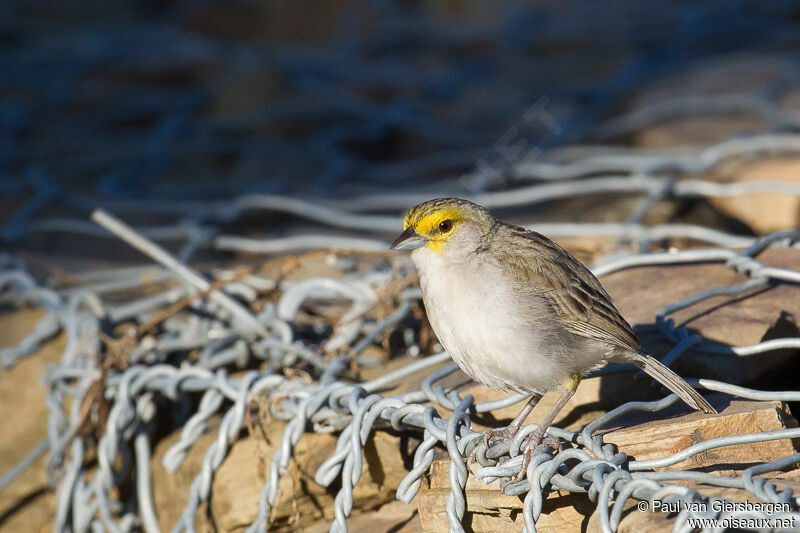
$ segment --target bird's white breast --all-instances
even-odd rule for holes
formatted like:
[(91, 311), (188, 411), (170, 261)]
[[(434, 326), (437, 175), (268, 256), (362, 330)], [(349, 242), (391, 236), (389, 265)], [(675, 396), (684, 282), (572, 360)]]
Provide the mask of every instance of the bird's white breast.
[(552, 326), (553, 320), (543, 302), (522, 301), (511, 280), (502, 273), (500, 265), (488, 260), (457, 262), (447, 261), (431, 250), (424, 248), (415, 251), (412, 257), (420, 275), (420, 282), (428, 318), (440, 342), (460, 367), (475, 380), (497, 389), (503, 388), (531, 392), (543, 392), (560, 388), (568, 379), (570, 367), (561, 363), (568, 349)]

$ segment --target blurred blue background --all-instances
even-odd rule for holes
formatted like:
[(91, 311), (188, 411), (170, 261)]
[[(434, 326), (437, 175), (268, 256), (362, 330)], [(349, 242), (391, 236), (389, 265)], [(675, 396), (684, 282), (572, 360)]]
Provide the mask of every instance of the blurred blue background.
[[(607, 128), (609, 119), (629, 110), (641, 87), (703, 67), (704, 62), (744, 53), (794, 64), (800, 42), (800, 5), (789, 1), (656, 2), (652, 1), (571, 2), (387, 1), (110, 1), (54, 2), (11, 0), (0, 5), (0, 225), (5, 246), (74, 250), (80, 243), (63, 244), (64, 234), (79, 235), (86, 227), (57, 221), (86, 221), (90, 210), (102, 204), (142, 226), (211, 219), (265, 227), (276, 220), (247, 221), (240, 213), (225, 219), (224, 203), (249, 194), (274, 194), (313, 199), (349, 198), (363, 194), (438, 191), (467, 194), (510, 185), (504, 148), (521, 139), (526, 154), (577, 143), (639, 144), (630, 132)], [(542, 120), (527, 120), (524, 113), (539, 102), (557, 128)]]

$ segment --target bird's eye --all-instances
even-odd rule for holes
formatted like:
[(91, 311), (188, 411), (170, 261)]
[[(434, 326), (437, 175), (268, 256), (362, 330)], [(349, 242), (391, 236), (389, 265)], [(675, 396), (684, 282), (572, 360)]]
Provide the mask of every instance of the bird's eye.
[(449, 232), (453, 227), (453, 221), (448, 219), (443, 221), (439, 224), (438, 228), (440, 232), (445, 233)]

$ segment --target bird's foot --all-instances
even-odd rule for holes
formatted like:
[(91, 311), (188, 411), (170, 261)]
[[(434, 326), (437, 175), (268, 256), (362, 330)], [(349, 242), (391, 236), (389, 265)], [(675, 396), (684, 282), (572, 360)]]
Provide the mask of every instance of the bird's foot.
[[(519, 427), (508, 426), (503, 428), (489, 429), (484, 431), (483, 440), (487, 450), (492, 444), (492, 440), (502, 440), (508, 438), (513, 438), (519, 430)], [(477, 460), (477, 451), (478, 447), (476, 447), (468, 457), (466, 465), (469, 470)]]
[(519, 427), (507, 426), (508, 427), (485, 430), (483, 438), (484, 442), (488, 448), (492, 445), (491, 440), (496, 439), (501, 440), (507, 438), (513, 438), (519, 430)]
[(544, 432), (537, 429), (530, 436), (523, 450), (523, 459), (522, 466), (518, 474), (513, 479), (512, 483), (517, 483), (523, 480), (527, 474), (527, 470), (532, 458), (533, 453), (540, 443), (544, 443), (558, 450), (561, 441), (557, 438), (549, 435), (545, 435)]

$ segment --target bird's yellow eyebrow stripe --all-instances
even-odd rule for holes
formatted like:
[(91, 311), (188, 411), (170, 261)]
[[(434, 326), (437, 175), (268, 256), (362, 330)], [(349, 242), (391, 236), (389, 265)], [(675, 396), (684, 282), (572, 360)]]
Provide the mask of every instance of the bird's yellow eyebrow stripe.
[[(424, 216), (414, 224), (414, 228), (415, 232), (421, 235), (427, 235), (442, 222), (449, 219), (453, 221), (454, 223), (460, 220), (461, 216), (460, 211), (454, 208), (446, 208), (434, 212)], [(407, 215), (404, 225), (406, 229), (412, 222)]]

